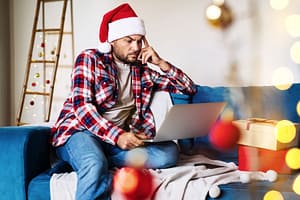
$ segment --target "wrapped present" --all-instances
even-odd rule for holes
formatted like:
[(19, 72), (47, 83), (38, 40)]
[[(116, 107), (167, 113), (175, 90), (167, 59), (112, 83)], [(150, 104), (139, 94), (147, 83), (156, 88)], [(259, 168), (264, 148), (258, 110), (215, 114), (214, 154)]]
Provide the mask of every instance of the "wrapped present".
[[(240, 140), (239, 138), (238, 144), (251, 146), (254, 147), (263, 148), (271, 150), (277, 150), (284, 149), (297, 146), (298, 144), (298, 140), (299, 124), (291, 123), (291, 126), (284, 127), (284, 128), (278, 128), (279, 121), (257, 118), (252, 118), (245, 120), (236, 120), (232, 122), (239, 127), (241, 131)], [(278, 140), (278, 133), (279, 129), (281, 133), (280, 132), (281, 137), (285, 135), (291, 135), (291, 130), (294, 131), (294, 137), (290, 141), (286, 141)]]
[(238, 164), (239, 170), (246, 171), (261, 171), (265, 172), (269, 170), (273, 170), (281, 174), (290, 174), (294, 171), (288, 167), (285, 161), (285, 157), (287, 152), (288, 152), (288, 149), (278, 150), (271, 150), (260, 148), (241, 145), (239, 145), (238, 150)]

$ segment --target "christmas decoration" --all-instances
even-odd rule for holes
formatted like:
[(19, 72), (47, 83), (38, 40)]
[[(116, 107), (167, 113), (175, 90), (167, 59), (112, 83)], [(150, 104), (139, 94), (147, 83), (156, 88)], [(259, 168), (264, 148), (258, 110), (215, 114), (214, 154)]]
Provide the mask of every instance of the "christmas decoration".
[(134, 168), (124, 167), (117, 171), (113, 179), (113, 184), (114, 190), (115, 190), (121, 194), (125, 199), (130, 200), (136, 200), (147, 199), (151, 197), (154, 187), (153, 178), (149, 171), (145, 169), (139, 168)]
[(220, 150), (225, 151), (233, 149), (236, 145), (240, 137), (240, 129), (234, 124), (230, 121), (225, 120), (221, 120), (217, 122), (216, 123), (209, 134), (209, 139), (212, 145), (216, 148)]
[(134, 10), (131, 8), (129, 4), (125, 3), (110, 11), (103, 16), (103, 19), (100, 26), (99, 37), (100, 42), (99, 46), (99, 50), (104, 53), (107, 53), (111, 51), (110, 41), (111, 42), (117, 39), (130, 35), (135, 34), (145, 35), (147, 33), (146, 32), (143, 21), (139, 18), (138, 17)]
[(32, 106), (35, 104), (34, 100), (32, 100), (28, 103)]
[(213, 1), (213, 3), (209, 6), (207, 7), (206, 12), (206, 17), (209, 23), (213, 26), (221, 29), (225, 29), (229, 27), (232, 24), (233, 20), (233, 15), (230, 8), (228, 6), (224, 1)]

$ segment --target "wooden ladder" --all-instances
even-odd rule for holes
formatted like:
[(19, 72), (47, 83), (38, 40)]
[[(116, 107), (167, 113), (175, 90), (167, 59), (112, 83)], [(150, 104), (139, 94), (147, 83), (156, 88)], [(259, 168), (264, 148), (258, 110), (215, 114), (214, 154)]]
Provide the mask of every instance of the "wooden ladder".
[[(34, 20), (26, 68), (20, 103), (17, 118), (17, 125), (21, 125), (34, 123), (49, 122), (52, 104), (54, 88), (56, 80), (57, 70), (59, 66), (63, 37), (66, 34), (70, 35), (71, 39), (71, 46), (69, 49), (71, 50), (72, 58), (74, 58), (74, 46), (73, 23), (73, 9), (72, 0), (37, 0)], [(57, 7), (58, 5), (61, 9), (60, 18), (58, 18), (59, 24), (53, 28), (49, 24), (53, 23), (54, 18), (53, 14), (60, 11)], [(69, 7), (70, 25), (70, 31), (64, 31), (65, 25), (65, 19), (67, 11), (67, 7)], [(35, 120), (33, 120), (34, 117), (24, 114), (23, 110), (31, 107), (35, 107), (33, 109), (37, 116)], [(55, 47), (50, 50), (48, 43), (48, 38), (55, 39)], [(46, 13), (49, 9), (53, 12)], [(36, 106), (38, 101), (40, 107)], [(35, 80), (39, 79), (39, 81), (32, 81)]]

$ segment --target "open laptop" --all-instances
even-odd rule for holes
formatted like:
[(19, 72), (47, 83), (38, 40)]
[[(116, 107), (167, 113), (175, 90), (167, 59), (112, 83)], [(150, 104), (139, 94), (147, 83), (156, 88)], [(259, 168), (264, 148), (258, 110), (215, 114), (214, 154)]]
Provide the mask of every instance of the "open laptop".
[(208, 103), (186, 104), (176, 104), (172, 106), (166, 115), (164, 120), (159, 128), (156, 132), (156, 136), (151, 139), (144, 140), (144, 142), (154, 142), (167, 141), (179, 139), (199, 137), (200, 136), (204, 136), (208, 134), (211, 128), (218, 118), (220, 114), (223, 110), (226, 104), (225, 102), (210, 102)]

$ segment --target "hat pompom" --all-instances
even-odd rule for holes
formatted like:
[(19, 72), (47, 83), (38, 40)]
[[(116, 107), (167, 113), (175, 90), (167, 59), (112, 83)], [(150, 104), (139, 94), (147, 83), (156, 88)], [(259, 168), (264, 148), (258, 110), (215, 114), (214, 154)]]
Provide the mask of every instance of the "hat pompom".
[(111, 44), (107, 42), (101, 43), (101, 41), (98, 47), (98, 50), (103, 53), (109, 53), (111, 50)]

